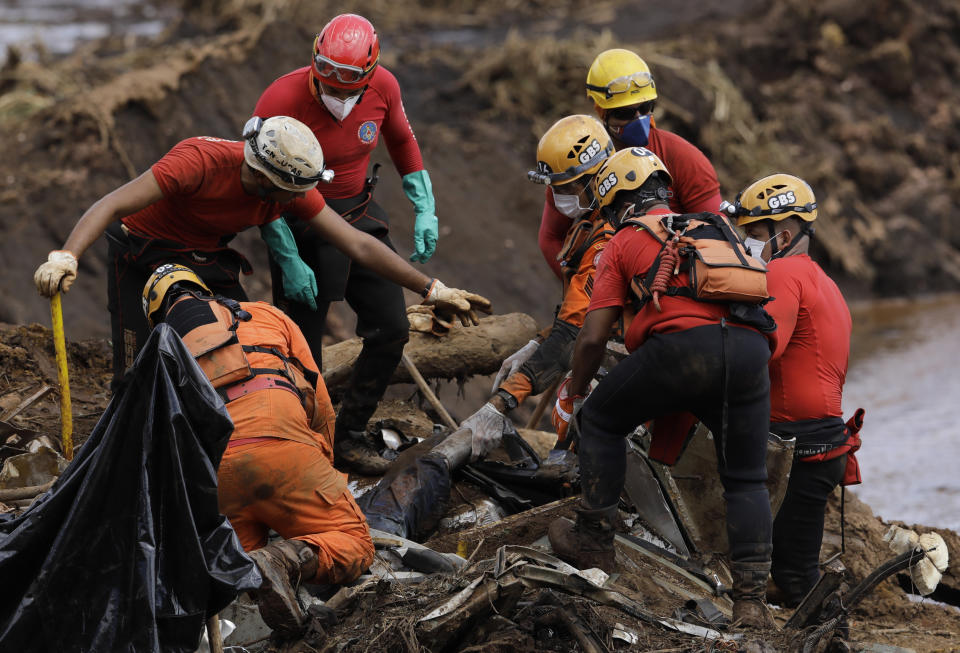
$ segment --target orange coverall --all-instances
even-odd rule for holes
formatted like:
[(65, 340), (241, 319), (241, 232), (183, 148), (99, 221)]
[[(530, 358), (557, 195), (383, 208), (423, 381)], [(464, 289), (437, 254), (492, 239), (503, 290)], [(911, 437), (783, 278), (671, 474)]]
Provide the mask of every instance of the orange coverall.
[[(315, 393), (317, 409), (322, 417), (323, 425), (318, 432), (309, 428), (307, 414), (295, 392), (282, 388), (260, 389), (236, 398), (225, 404), (236, 426), (218, 469), (218, 498), (221, 512), (228, 517), (246, 551), (266, 546), (268, 530), (272, 529), (285, 538), (305, 541), (317, 552), (319, 564), (317, 576), (309, 582), (339, 584), (355, 580), (373, 561), (374, 547), (365, 518), (347, 488), (346, 476), (333, 468), (332, 451), (335, 414), (323, 380), (319, 376)], [(241, 307), (252, 315), (250, 321), (238, 321), (237, 336), (240, 344), (274, 348), (284, 356), (297, 358), (307, 369), (316, 370), (316, 365), (305, 340), (298, 327), (279, 309), (263, 302), (240, 302)], [(251, 368), (284, 368), (283, 361), (274, 355), (260, 352), (246, 352)]]
[[(544, 342), (523, 367), (502, 382), (499, 389), (508, 392), (520, 405), (528, 396), (545, 391), (553, 378), (568, 371), (569, 364), (567, 348), (571, 347), (578, 331), (582, 326), (590, 301), (596, 267), (605, 246), (615, 233), (598, 214), (594, 213), (587, 219), (574, 223), (568, 233), (566, 241), (558, 257), (562, 259), (563, 279), (563, 298), (552, 329), (546, 339), (552, 338), (561, 341), (551, 348), (551, 343)], [(558, 325), (564, 328), (564, 332), (558, 332)]]

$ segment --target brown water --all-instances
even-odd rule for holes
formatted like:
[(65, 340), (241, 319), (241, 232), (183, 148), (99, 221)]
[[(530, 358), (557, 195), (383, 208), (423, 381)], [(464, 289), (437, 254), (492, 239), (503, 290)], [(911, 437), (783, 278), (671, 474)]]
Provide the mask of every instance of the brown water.
[(130, 37), (149, 37), (158, 35), (176, 16), (177, 11), (175, 5), (160, 0), (153, 2), (139, 2), (135, 0), (0, 0), (0, 60), (7, 58), (6, 46), (15, 45), (26, 49), (26, 58), (33, 58), (32, 46), (39, 47), (53, 55), (62, 55), (70, 52), (80, 43), (118, 34)]
[(848, 418), (858, 406), (866, 409), (862, 448), (858, 454), (864, 482), (853, 491), (885, 519), (960, 529), (960, 429), (954, 408), (960, 406), (960, 295), (949, 295), (913, 300), (885, 300), (851, 306), (854, 327), (851, 362), (843, 397), (844, 414)]

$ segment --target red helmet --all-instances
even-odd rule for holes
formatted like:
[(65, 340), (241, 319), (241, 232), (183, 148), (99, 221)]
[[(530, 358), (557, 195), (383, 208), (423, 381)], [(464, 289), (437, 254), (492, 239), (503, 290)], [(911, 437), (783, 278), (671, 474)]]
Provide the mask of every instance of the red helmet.
[(367, 19), (355, 14), (342, 14), (335, 17), (326, 25), (315, 39), (312, 70), (313, 76), (321, 82), (330, 86), (345, 89), (357, 89), (367, 84), (378, 64), (380, 51), (379, 40), (373, 27)]

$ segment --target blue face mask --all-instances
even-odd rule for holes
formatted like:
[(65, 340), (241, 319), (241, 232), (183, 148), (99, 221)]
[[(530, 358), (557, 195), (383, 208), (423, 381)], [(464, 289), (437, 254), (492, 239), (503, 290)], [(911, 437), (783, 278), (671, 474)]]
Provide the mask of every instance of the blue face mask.
[(622, 128), (620, 134), (616, 137), (627, 146), (636, 147), (647, 146), (651, 124), (651, 115), (649, 114), (632, 121), (628, 123)]

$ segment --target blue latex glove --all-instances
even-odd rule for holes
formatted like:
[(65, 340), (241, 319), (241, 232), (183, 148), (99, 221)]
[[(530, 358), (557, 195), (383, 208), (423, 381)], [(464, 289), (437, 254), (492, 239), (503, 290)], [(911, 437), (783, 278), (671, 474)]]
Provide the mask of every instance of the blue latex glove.
[(301, 260), (292, 234), (284, 219), (281, 218), (260, 226), (261, 237), (267, 245), (273, 258), (281, 268), (284, 296), (294, 301), (307, 305), (313, 310), (317, 310), (315, 299), (318, 291), (315, 275), (308, 265)]
[(415, 251), (410, 257), (410, 261), (423, 263), (430, 259), (435, 251), (439, 234), (438, 227), (438, 220), (435, 214), (435, 204), (430, 177), (426, 169), (410, 173), (402, 177), (402, 188), (407, 197), (414, 206), (416, 216), (414, 228), (414, 235)]

